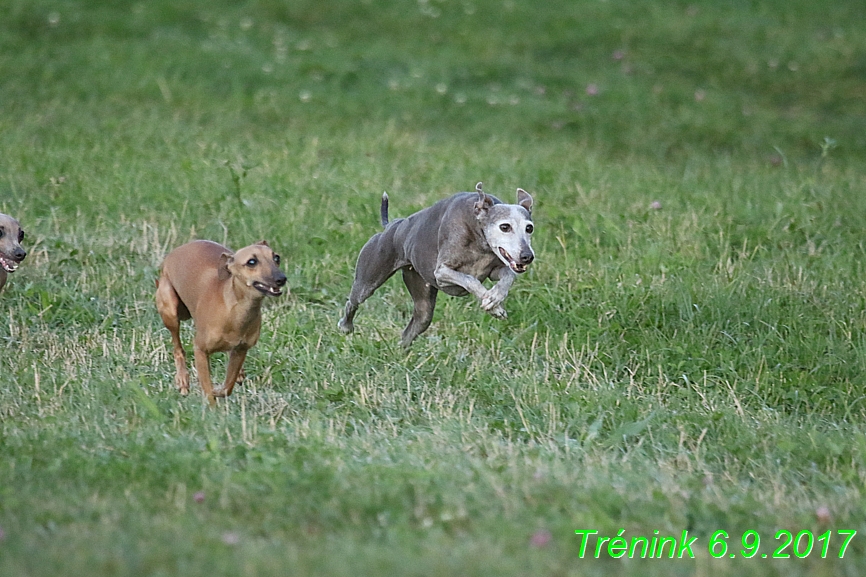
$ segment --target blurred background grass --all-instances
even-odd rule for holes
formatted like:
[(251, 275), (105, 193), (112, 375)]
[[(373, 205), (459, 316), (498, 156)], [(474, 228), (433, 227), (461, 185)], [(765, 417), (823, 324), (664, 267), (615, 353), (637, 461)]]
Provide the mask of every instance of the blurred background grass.
[(72, 106), (92, 130), (116, 130), (128, 113), (174, 121), (185, 128), (218, 127), (238, 140), (281, 134), (346, 132), (390, 122), (398, 129), (473, 142), (499, 134), (515, 138), (564, 138), (592, 144), (594, 150), (622, 157), (637, 154), (659, 161), (696, 150), (764, 157), (777, 147), (787, 155), (812, 156), (827, 135), (840, 145), (839, 153), (857, 157), (864, 150), (864, 45), (859, 29), (865, 10), (859, 2), (798, 2), (644, 3), (619, 1), (530, 3), (489, 1), (403, 1), (387, 2), (338, 1), (320, 2), (9, 2), (3, 24), (4, 110), (11, 119), (29, 114), (38, 103), (45, 128), (66, 118)]

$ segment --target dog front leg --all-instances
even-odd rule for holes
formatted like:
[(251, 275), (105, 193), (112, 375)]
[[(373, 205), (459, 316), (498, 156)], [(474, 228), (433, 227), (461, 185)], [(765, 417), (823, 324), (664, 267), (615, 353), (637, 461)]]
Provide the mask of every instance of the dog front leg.
[(404, 282), (412, 297), (414, 306), (412, 318), (404, 330), (402, 335), (401, 344), (404, 348), (408, 348), (414, 339), (428, 328), (432, 320), (434, 312), (438, 290), (425, 282), (420, 274), (410, 268), (404, 268), (402, 274)]
[(493, 271), (490, 278), (497, 281), (494, 286), (487, 290), (481, 301), (481, 308), (498, 318), (506, 318), (505, 310), (500, 306), (507, 296), (510, 289), (517, 275), (508, 268), (502, 267)]
[(229, 360), (226, 373), (226, 379), (222, 389), (214, 393), (214, 397), (226, 397), (230, 395), (236, 383), (242, 381), (243, 366), (247, 353), (247, 349), (241, 348), (236, 348), (231, 351), (229, 355)]
[(208, 401), (211, 406), (215, 405), (215, 398), (213, 392), (213, 385), (210, 372), (209, 355), (196, 343), (194, 346), (194, 360), (199, 382), (206, 396)]
[[(497, 318), (503, 319), (507, 317), (505, 310), (500, 306), (505, 297), (514, 279), (502, 276), (500, 282), (489, 290), (473, 276), (453, 270), (444, 265), (439, 265), (434, 272), (435, 277), (440, 287), (450, 285), (461, 286), (480, 300), (482, 309)], [(497, 288), (503, 282), (501, 287)]]
[(462, 287), (479, 299), (483, 299), (488, 290), (476, 278), (470, 275), (454, 270), (443, 264), (439, 264), (434, 271), (434, 276), (440, 288), (451, 285)]

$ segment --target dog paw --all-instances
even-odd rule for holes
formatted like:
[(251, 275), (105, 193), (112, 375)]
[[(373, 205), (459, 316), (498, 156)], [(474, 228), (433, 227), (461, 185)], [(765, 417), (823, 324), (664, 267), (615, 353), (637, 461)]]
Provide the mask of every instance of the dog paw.
[(350, 334), (354, 331), (354, 327), (353, 323), (344, 321), (346, 320), (342, 318), (338, 323), (338, 327), (340, 331), (344, 334)]
[(180, 374), (176, 375), (175, 380), (175, 387), (179, 390), (180, 394), (184, 396), (188, 395), (189, 391), (189, 374), (187, 373), (185, 374)]
[(492, 313), (493, 310), (499, 308), (501, 304), (505, 299), (507, 292), (498, 291), (495, 285), (494, 287), (488, 290), (483, 296), (481, 300), (481, 308), (486, 311)]
[(507, 315), (506, 311), (501, 306), (497, 306), (493, 309), (487, 312), (496, 318), (501, 319), (506, 319)]

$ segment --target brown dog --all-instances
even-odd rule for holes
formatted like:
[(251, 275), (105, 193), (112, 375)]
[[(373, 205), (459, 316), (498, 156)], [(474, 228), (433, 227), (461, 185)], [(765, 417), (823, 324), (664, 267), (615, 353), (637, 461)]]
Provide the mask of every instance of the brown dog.
[(2, 289), (7, 280), (8, 273), (15, 272), (27, 254), (20, 244), (24, 238), (24, 232), (17, 220), (5, 214), (0, 214), (0, 289)]
[[(157, 309), (172, 337), (176, 374), (175, 383), (184, 396), (189, 390), (189, 375), (179, 333), (180, 321), (192, 318), (195, 326), (194, 347), (194, 360), (200, 384), (210, 403), (215, 403), (214, 398), (230, 395), (235, 384), (243, 380), (243, 364), (248, 350), (255, 345), (259, 337), (261, 324), (261, 305), (265, 296), (279, 296), (287, 278), (279, 268), (280, 258), (264, 240), (234, 253), (226, 247), (212, 241), (198, 240), (180, 246), (166, 256), (157, 285), (156, 298)], [(214, 392), (210, 372), (209, 358), (212, 353), (230, 351), (225, 382), (221, 390)]]

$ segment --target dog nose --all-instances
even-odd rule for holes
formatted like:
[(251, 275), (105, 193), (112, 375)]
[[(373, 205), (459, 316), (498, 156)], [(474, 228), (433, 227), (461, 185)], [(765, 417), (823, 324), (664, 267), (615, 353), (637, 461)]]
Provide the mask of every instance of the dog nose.
[(22, 248), (18, 247), (16, 248), (15, 248), (12, 255), (14, 259), (20, 262), (24, 259), (27, 253)]
[(522, 252), (519, 257), (520, 264), (527, 265), (534, 261), (534, 254), (531, 252)]
[(283, 274), (281, 274), (275, 278), (275, 283), (278, 287), (282, 287), (286, 284), (287, 280), (287, 277)]

